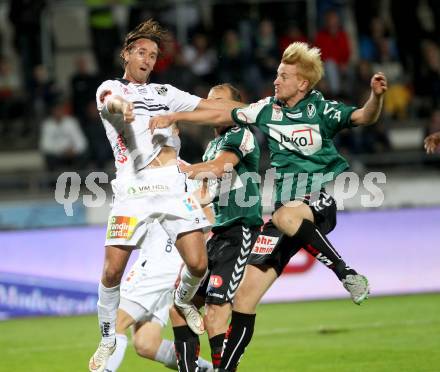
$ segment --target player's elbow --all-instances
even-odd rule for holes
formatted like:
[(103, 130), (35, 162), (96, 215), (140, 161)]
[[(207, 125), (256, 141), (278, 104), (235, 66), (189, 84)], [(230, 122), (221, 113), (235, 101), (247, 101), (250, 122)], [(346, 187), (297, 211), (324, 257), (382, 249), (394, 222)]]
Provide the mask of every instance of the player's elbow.
[(360, 126), (367, 126), (375, 124), (378, 120), (378, 115), (371, 115), (367, 114), (364, 109), (361, 109), (354, 112), (351, 118), (351, 120), (355, 125)]

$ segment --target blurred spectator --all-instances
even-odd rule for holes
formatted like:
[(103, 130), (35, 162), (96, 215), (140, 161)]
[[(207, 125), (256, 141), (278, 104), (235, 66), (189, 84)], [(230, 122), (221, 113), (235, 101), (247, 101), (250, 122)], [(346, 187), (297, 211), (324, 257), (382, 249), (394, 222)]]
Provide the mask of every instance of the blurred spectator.
[(384, 109), (385, 113), (401, 120), (406, 118), (408, 113), (408, 108), (411, 98), (411, 94), (405, 83), (406, 83), (403, 71), (403, 67), (399, 61), (394, 58), (391, 49), (391, 41), (385, 37), (380, 40), (377, 40), (379, 51), (379, 55), (376, 63), (373, 64), (373, 68), (374, 72), (381, 71), (387, 76), (388, 88), (386, 95), (385, 94)]
[(296, 42), (308, 42), (307, 38), (297, 24), (290, 24), (289, 25), (286, 31), (283, 35), (281, 35), (279, 42), (279, 47), (280, 53), (281, 55), (284, 51), (291, 43)]
[(201, 33), (196, 33), (193, 38), (191, 44), (184, 47), (183, 50), (183, 54), (184, 60), (188, 67), (192, 72), (195, 75), (201, 79), (206, 80), (207, 85), (213, 83), (215, 79), (214, 74), (217, 61), (216, 51), (210, 47), (207, 36)]
[(82, 127), (84, 128), (84, 124), (86, 120), (88, 110), (87, 106), (90, 100), (95, 100), (95, 96), (99, 81), (97, 75), (91, 72), (88, 62), (85, 56), (79, 56), (75, 62), (75, 70), (72, 76), (70, 84), (71, 88), (71, 93), (73, 114), (79, 121)]
[(401, 0), (390, 0), (390, 14), (392, 18), (395, 33), (397, 48), (399, 55), (399, 59), (402, 63), (406, 71), (412, 74), (419, 70), (420, 58), (420, 43), (422, 32), (418, 14), (419, 1), (409, 1), (403, 4)]
[(61, 101), (57, 101), (52, 104), (50, 111), (50, 116), (42, 122), (40, 140), (40, 151), (44, 154), (48, 171), (53, 171), (71, 169), (80, 169), (84, 167), (86, 159), (87, 141), (85, 136), (81, 130), (78, 121), (74, 118), (65, 114), (65, 104)]
[(264, 80), (269, 79), (274, 79), (276, 74), (280, 55), (278, 47), (277, 40), (272, 22), (268, 20), (264, 20), (260, 22), (257, 33), (254, 40), (255, 46), (254, 52), (257, 64)]
[(371, 77), (374, 73), (372, 64), (366, 60), (360, 60), (356, 65), (354, 76), (354, 81), (357, 82), (353, 86), (351, 98), (352, 100), (352, 104), (360, 107), (367, 100), (370, 93), (370, 85)]
[(325, 20), (324, 27), (316, 34), (315, 44), (321, 49), (322, 57), (325, 69), (325, 74), (331, 96), (338, 96), (342, 93), (343, 79), (347, 77), (351, 50), (350, 51), (349, 38), (341, 25), (338, 13), (333, 10), (325, 12)]
[(161, 83), (168, 82), (172, 82), (172, 84), (182, 90), (187, 91), (193, 92), (195, 85), (199, 83), (198, 79), (199, 80), (187, 66), (181, 53), (177, 53), (174, 58), (173, 64), (166, 71), (161, 74), (153, 74), (152, 78), (152, 82)]
[(87, 102), (84, 107), (86, 115), (83, 128), (89, 144), (89, 159), (92, 163), (93, 167), (101, 170), (105, 169), (107, 163), (113, 159), (113, 155), (112, 150), (108, 141), (103, 141), (106, 136), (104, 126), (97, 110), (95, 98)]
[(373, 125), (369, 126), (366, 126), (362, 128), (360, 137), (361, 141), (361, 146), (362, 152), (367, 153), (381, 153), (386, 152), (391, 150), (391, 145), (387, 131), (385, 125)]
[(6, 58), (0, 56), (0, 135), (3, 137), (13, 132), (12, 126), (14, 121), (20, 118), (24, 111), (24, 103), (20, 87), (20, 80), (10, 61)]
[(370, 23), (370, 29), (368, 34), (361, 34), (359, 38), (359, 50), (360, 58), (373, 62), (377, 62), (380, 60), (381, 56), (382, 41), (386, 38), (388, 41), (388, 53), (390, 57), (394, 60), (398, 60), (398, 55), (395, 42), (386, 28), (384, 20), (378, 17), (374, 17)]
[(440, 50), (438, 45), (431, 41), (425, 41), (422, 45), (422, 62), (420, 74), (420, 78), (415, 81), (417, 94), (423, 97), (424, 112), (430, 112), (435, 108), (440, 106)]
[(225, 30), (219, 53), (219, 71), (220, 81), (229, 82), (236, 82), (241, 80), (242, 76), (242, 65), (245, 58), (238, 33), (234, 30)]
[(175, 62), (176, 56), (180, 51), (180, 46), (175, 38), (175, 35), (171, 31), (167, 31), (166, 36), (164, 37), (160, 46), (160, 53), (159, 58), (156, 63), (154, 68), (154, 72), (160, 82), (162, 80), (167, 80), (165, 76)]
[(21, 66), (23, 73), (25, 86), (28, 86), (32, 78), (32, 74), (34, 67), (42, 63), (41, 46), (41, 15), (46, 4), (46, 0), (10, 0), (9, 5), (9, 17), (14, 29), (14, 45), (18, 55), (21, 59)]
[(59, 93), (55, 83), (49, 74), (45, 66), (39, 65), (34, 67), (29, 89), (30, 102), (32, 114), (37, 121), (42, 118), (48, 113), (48, 109), (53, 103)]
[(95, 57), (99, 70), (99, 74), (106, 78), (113, 77), (116, 67), (115, 47), (120, 43), (119, 32), (117, 25), (114, 18), (111, 5), (116, 1), (112, 0), (86, 0), (86, 3), (89, 8), (89, 22), (92, 41), (92, 49), (95, 53)]

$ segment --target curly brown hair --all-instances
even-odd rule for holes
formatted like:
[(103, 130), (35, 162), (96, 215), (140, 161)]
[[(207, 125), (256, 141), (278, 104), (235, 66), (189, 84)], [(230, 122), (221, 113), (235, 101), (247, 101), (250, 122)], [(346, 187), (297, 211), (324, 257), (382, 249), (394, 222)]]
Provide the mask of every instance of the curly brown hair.
[(167, 31), (159, 25), (160, 24), (152, 19), (148, 19), (140, 24), (133, 30), (126, 35), (120, 55), (124, 68), (126, 64), (124, 57), (124, 53), (132, 48), (134, 42), (140, 39), (148, 39), (156, 43), (158, 47), (163, 39)]

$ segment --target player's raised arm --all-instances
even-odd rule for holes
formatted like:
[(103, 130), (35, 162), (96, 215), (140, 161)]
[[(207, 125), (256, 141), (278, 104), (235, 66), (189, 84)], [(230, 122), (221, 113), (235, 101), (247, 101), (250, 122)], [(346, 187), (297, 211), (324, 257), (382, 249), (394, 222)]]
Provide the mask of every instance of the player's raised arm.
[(387, 80), (385, 76), (382, 72), (378, 72), (372, 77), (370, 85), (371, 87), (371, 93), (369, 98), (362, 108), (356, 110), (352, 113), (351, 118), (352, 123), (359, 125), (367, 125), (374, 124), (378, 119), (382, 109), (383, 104), (384, 94), (387, 89)]
[(188, 174), (188, 178), (193, 179), (197, 179), (201, 176), (204, 178), (217, 178), (221, 177), (224, 173), (231, 169), (238, 164), (240, 160), (238, 156), (234, 153), (229, 151), (221, 151), (216, 157), (215, 159), (208, 161), (194, 164), (184, 165), (180, 166), (180, 170)]

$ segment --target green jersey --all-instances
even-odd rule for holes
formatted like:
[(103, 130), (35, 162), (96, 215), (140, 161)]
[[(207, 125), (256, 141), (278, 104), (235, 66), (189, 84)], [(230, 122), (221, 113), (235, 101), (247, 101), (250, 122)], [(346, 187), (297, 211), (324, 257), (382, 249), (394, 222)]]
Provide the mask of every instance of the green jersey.
[(348, 168), (348, 162), (338, 153), (332, 140), (336, 133), (345, 128), (352, 127), (351, 114), (357, 108), (335, 101), (325, 100), (319, 91), (313, 90), (293, 107), (282, 107), (276, 102), (274, 97), (268, 97), (246, 107), (233, 110), (232, 115), (235, 122), (239, 124), (253, 124), (259, 127), (268, 139), (271, 163), (279, 176), (276, 182), (276, 202), (292, 200), (311, 192), (318, 191), (325, 183), (334, 180), (336, 176)]
[(221, 227), (225, 227), (237, 224), (242, 224), (248, 227), (259, 226), (263, 224), (262, 217), (261, 199), (258, 182), (259, 161), (260, 157), (260, 150), (253, 134), (247, 127), (239, 126), (235, 126), (230, 128), (209, 143), (203, 157), (203, 161), (209, 161), (215, 159), (218, 154), (222, 151), (226, 151), (234, 153), (239, 159), (238, 164), (232, 169), (224, 173), (222, 178), (209, 180), (209, 190), (211, 195), (215, 195), (213, 202), (215, 217), (215, 222), (213, 229)]

